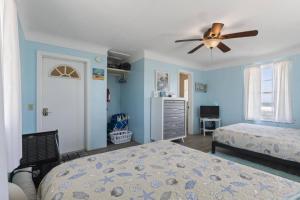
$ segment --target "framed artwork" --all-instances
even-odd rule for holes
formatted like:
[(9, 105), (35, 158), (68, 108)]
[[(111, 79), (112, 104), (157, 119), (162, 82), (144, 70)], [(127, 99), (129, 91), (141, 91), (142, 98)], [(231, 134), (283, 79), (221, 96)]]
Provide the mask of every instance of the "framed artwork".
[(169, 91), (170, 87), (169, 89), (169, 73), (166, 72), (156, 71), (155, 78), (155, 91)]
[(105, 78), (105, 73), (104, 69), (97, 68), (93, 68), (92, 71), (92, 76), (93, 80), (104, 80)]
[(200, 82), (195, 82), (195, 91), (198, 92), (202, 92), (206, 93), (207, 91), (207, 84), (199, 83)]

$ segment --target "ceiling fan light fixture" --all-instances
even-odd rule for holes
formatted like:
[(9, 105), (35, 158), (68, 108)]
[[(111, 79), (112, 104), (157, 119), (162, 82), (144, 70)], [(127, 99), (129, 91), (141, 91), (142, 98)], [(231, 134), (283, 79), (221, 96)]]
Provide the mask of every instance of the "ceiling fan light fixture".
[(189, 51), (188, 54), (191, 54), (195, 52), (204, 46), (211, 50), (214, 48), (217, 48), (224, 53), (231, 51), (231, 48), (230, 48), (225, 44), (221, 41), (225, 40), (237, 38), (251, 37), (259, 35), (258, 34), (258, 30), (252, 30), (240, 32), (231, 33), (227, 34), (221, 34), (224, 24), (222, 23), (213, 23), (212, 26), (205, 31), (203, 35), (203, 38), (187, 39), (181, 40), (176, 40), (175, 43), (180, 42), (185, 42), (202, 41), (202, 43), (198, 44), (195, 48)]
[(206, 39), (204, 40), (203, 41), (204, 45), (208, 48), (214, 48), (218, 46), (218, 45), (221, 41), (221, 39)]

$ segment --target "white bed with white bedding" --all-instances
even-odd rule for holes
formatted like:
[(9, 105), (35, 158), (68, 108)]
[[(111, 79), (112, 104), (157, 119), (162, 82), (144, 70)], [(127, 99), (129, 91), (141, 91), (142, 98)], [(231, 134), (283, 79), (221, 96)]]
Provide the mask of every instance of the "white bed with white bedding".
[(194, 150), (168, 141), (161, 141), (153, 143), (147, 144), (77, 159), (60, 165), (54, 168), (43, 180), (39, 188), (39, 195), (41, 199), (46, 200), (78, 199), (85, 200), (106, 200), (110, 199), (119, 200), (154, 200), (152, 199), (171, 200), (183, 199), (192, 200), (210, 200), (214, 199), (225, 200), (258, 200), (295, 199), (300, 198), (300, 183), (298, 183), (217, 157), (213, 155)]
[(300, 163), (300, 129), (284, 128), (259, 125), (242, 123), (221, 127), (215, 130), (213, 134), (213, 141), (224, 144), (234, 147), (251, 151), (258, 153), (265, 154), (274, 157), (295, 162)]

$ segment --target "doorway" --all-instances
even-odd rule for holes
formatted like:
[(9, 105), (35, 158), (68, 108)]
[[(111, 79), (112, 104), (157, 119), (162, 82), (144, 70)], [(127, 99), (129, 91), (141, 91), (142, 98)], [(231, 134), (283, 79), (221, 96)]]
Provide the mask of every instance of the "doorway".
[(37, 131), (40, 132), (54, 130), (58, 130), (60, 146), (59, 144), (60, 153), (63, 153), (82, 150), (86, 148), (87, 134), (87, 128), (86, 118), (88, 110), (87, 107), (88, 99), (87, 88), (88, 84), (87, 77), (87, 73), (88, 61), (79, 58), (46, 53), (38, 52), (37, 79)]
[(178, 81), (179, 86), (178, 91), (179, 95), (178, 96), (185, 99), (187, 103), (187, 126), (187, 130), (186, 130), (188, 134), (192, 134), (193, 132), (193, 109), (192, 111), (193, 105), (193, 89), (192, 82), (193, 84), (192, 78), (193, 78), (191, 73), (189, 72), (179, 72)]

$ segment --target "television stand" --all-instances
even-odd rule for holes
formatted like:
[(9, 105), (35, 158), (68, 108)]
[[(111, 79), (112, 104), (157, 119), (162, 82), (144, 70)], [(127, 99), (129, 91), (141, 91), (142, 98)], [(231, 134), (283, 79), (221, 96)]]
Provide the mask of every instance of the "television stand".
[[(200, 132), (201, 134), (201, 129), (202, 129), (204, 137), (205, 135), (206, 137), (206, 132), (211, 132), (214, 130), (210, 129), (206, 129), (206, 122), (214, 122), (218, 123), (218, 127), (221, 127), (221, 119), (219, 118), (200, 118)], [(201, 128), (201, 124), (202, 122), (203, 124), (203, 128)]]

